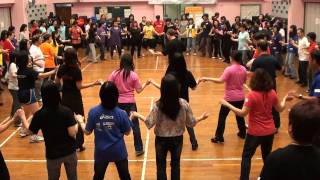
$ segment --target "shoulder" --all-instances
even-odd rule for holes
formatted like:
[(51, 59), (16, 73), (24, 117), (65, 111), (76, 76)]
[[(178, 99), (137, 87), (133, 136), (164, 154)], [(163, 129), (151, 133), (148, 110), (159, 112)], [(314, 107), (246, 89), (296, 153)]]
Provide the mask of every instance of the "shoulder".
[(179, 98), (179, 102), (182, 107), (186, 109), (187, 108), (189, 108), (189, 103), (184, 99), (183, 98)]

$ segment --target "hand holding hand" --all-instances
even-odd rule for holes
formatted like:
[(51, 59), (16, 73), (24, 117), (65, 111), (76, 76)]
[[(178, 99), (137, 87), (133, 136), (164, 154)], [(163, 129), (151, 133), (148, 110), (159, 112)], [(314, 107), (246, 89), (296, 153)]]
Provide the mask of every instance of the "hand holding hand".
[(75, 118), (78, 123), (84, 123), (84, 117), (83, 116), (78, 114), (79, 115), (75, 115)]

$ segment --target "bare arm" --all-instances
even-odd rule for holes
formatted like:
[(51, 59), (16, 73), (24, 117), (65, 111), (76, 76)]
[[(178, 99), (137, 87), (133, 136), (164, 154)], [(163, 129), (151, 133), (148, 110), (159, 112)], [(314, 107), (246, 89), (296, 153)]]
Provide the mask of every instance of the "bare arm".
[(56, 73), (57, 69), (57, 68), (53, 70), (45, 73), (39, 73), (39, 76), (37, 76), (41, 79), (47, 78), (48, 77)]
[(202, 82), (207, 82), (205, 81), (216, 83), (220, 83), (218, 84), (224, 83), (224, 80), (220, 78), (215, 78), (203, 77), (199, 79), (199, 83)]
[(249, 113), (250, 109), (251, 108), (249, 108), (245, 106), (244, 105), (242, 109), (239, 109), (235, 107), (225, 100), (223, 99), (221, 99), (220, 101), (220, 105), (221, 104), (227, 107), (237, 115), (243, 117), (244, 117)]
[(283, 101), (279, 102), (278, 103), (275, 107), (275, 108), (278, 112), (282, 112), (285, 108), (286, 104), (287, 101), (292, 100), (292, 97), (287, 94), (282, 100)]
[(140, 87), (142, 88), (136, 89), (136, 91), (139, 95), (148, 85), (150, 85), (151, 82), (149, 80)]
[(91, 131), (92, 132), (88, 132), (85, 128), (86, 124), (84, 122), (84, 117), (80, 115), (76, 115), (75, 117), (80, 126), (84, 133), (84, 134), (89, 135), (93, 132)]
[(84, 89), (95, 86), (103, 84), (102, 83), (102, 81), (100, 80), (96, 80), (95, 82), (83, 84), (82, 81), (78, 81), (77, 80), (76, 85), (79, 90)]

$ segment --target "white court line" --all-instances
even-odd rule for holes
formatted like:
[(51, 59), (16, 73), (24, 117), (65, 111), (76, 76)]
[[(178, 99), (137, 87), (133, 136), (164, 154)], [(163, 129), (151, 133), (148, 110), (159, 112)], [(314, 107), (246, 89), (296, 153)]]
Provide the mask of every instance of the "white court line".
[[(180, 160), (182, 161), (188, 162), (201, 161), (240, 161), (243, 159), (241, 158), (235, 158), (231, 157), (229, 158), (194, 158), (196, 159), (188, 158), (184, 158)], [(24, 159), (20, 160), (5, 160), (5, 162), (12, 163), (46, 163), (46, 161), (45, 159), (37, 160), (31, 160), (33, 159), (27, 160), (23, 160)], [(142, 159), (144, 160), (140, 159), (142, 160), (127, 160), (130, 162), (156, 162), (156, 159), (146, 159), (148, 160)], [(92, 163), (95, 161), (91, 159), (92, 160), (78, 160), (79, 163)], [(254, 158), (251, 160), (262, 160), (262, 158)], [(167, 159), (168, 162), (172, 160), (168, 159)], [(143, 178), (142, 176), (141, 178)]]
[(156, 65), (155, 70), (158, 70), (159, 58), (159, 56), (156, 56)]
[[(149, 129), (147, 129), (146, 141), (145, 146), (145, 152), (143, 162), (142, 172), (141, 176), (141, 180), (144, 180), (145, 179), (146, 169), (148, 152), (150, 137)], [(152, 97), (150, 107), (150, 111), (151, 111), (153, 106), (154, 100)]]
[[(6, 144), (17, 132), (22, 128), (20, 127), (18, 127), (15, 131), (10, 134), (0, 145), (0, 148)], [(81, 70), (83, 72), (87, 67), (88, 69), (88, 66), (92, 64), (92, 62), (88, 64)], [(80, 60), (83, 61), (85, 57)]]

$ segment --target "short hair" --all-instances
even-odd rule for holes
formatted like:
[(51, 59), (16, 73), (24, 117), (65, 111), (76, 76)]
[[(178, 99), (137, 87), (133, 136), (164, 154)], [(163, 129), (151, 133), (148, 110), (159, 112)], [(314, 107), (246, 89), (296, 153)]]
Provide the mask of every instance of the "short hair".
[(302, 28), (298, 28), (298, 31), (302, 32), (300, 33), (305, 33), (304, 29)]
[(291, 133), (292, 138), (297, 142), (303, 144), (309, 144), (314, 142), (319, 138), (320, 124), (320, 100), (318, 99), (314, 99), (312, 100), (308, 100), (300, 102), (293, 106), (290, 111), (289, 116), (289, 125), (292, 128)]
[(317, 50), (312, 53), (311, 54), (311, 59), (316, 62), (317, 65), (320, 66), (320, 50)]
[(231, 52), (231, 56), (232, 60), (238, 63), (241, 63), (242, 62), (242, 58), (243, 52), (236, 50)]
[(109, 110), (114, 109), (117, 105), (118, 104), (119, 92), (116, 86), (113, 82), (109, 81), (107, 81), (101, 86), (99, 94), (101, 102), (101, 104), (104, 108)]
[(171, 29), (170, 28), (167, 32), (167, 35), (171, 36), (175, 36), (177, 34), (175, 30)]
[(247, 29), (247, 26), (246, 25), (242, 23), (242, 24), (239, 25), (239, 28), (242, 28)]
[(32, 42), (32, 44), (34, 44), (40, 40), (41, 36), (42, 35), (36, 35), (34, 36), (33, 36), (31, 40)]
[(27, 24), (22, 24), (20, 27), (20, 32), (23, 32), (27, 26)]
[(267, 37), (266, 33), (263, 31), (259, 31), (257, 32), (253, 35), (253, 39), (257, 41), (262, 40)]
[(156, 19), (160, 19), (160, 15), (158, 15), (157, 14)]
[(50, 40), (48, 39), (52, 36), (49, 34), (44, 34), (43, 37), (43, 41), (45, 41)]
[(260, 39), (262, 40), (259, 40), (257, 44), (258, 48), (262, 50), (263, 51), (267, 51), (268, 49), (268, 42), (266, 40)]
[(261, 68), (258, 68), (254, 73), (250, 81), (250, 85), (249, 85), (252, 90), (257, 91), (264, 92), (268, 92), (274, 88), (274, 84), (272, 78), (268, 72)]
[(46, 108), (56, 108), (60, 105), (61, 101), (61, 97), (59, 91), (59, 87), (52, 81), (44, 81), (41, 88), (41, 94), (43, 102), (43, 107)]
[(317, 37), (315, 32), (309, 32), (307, 35), (307, 37), (311, 39), (312, 41), (316, 41), (316, 37)]

